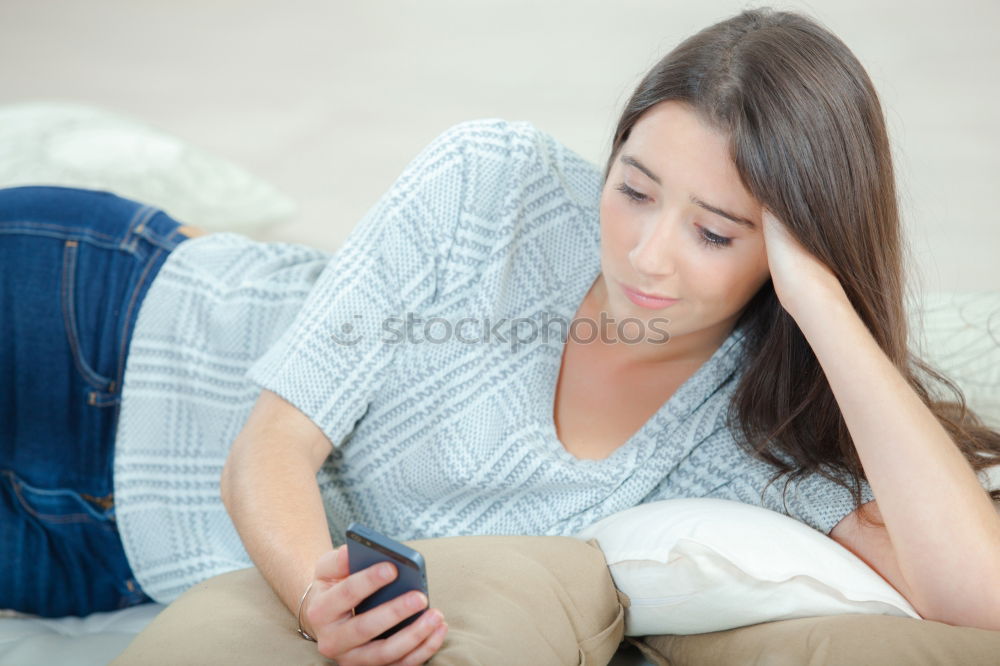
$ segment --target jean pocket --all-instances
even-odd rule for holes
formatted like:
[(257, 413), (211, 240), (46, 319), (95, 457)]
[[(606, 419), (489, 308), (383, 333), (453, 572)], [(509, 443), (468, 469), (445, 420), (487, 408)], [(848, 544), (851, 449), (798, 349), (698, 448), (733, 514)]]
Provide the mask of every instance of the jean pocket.
[(114, 511), (113, 495), (97, 496), (66, 488), (46, 488), (29, 484), (10, 470), (2, 470), (3, 475), (7, 477), (17, 499), (24, 510), (40, 521), (50, 525), (70, 525), (84, 523), (99, 523), (111, 530), (116, 530)]
[[(98, 247), (81, 240), (72, 239), (64, 241), (60, 297), (66, 339), (73, 362), (81, 378), (94, 390), (88, 392), (88, 404), (103, 407), (118, 405), (121, 400), (121, 390), (118, 383), (124, 361), (125, 350), (121, 348), (120, 322), (123, 316), (120, 291), (128, 269), (107, 254), (117, 251)], [(135, 262), (132, 254), (122, 261)], [(89, 261), (81, 263), (81, 256)]]
[(64, 245), (61, 287), (61, 298), (63, 317), (67, 337), (74, 363), (78, 370), (85, 380), (99, 390), (108, 390), (112, 380), (108, 377), (94, 370), (86, 358), (82, 349), (80, 331), (78, 324), (77, 301), (77, 267), (80, 250), (80, 240), (67, 240)]

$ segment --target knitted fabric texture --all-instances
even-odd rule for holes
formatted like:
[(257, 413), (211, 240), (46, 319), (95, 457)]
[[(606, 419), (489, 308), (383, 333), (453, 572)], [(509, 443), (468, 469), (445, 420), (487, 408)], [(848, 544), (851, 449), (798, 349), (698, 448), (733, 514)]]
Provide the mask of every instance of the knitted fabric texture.
[[(554, 393), (569, 324), (600, 271), (599, 205), (603, 171), (528, 122), (488, 118), (462, 122), (446, 130), (424, 148), (333, 253), (290, 243), (259, 242), (236, 233), (215, 233), (186, 241), (173, 251), (152, 284), (141, 307), (127, 359), (114, 465), (117, 522), (128, 559), (145, 592), (165, 604), (205, 578), (253, 565), (219, 497), (219, 479), (230, 445), (244, 424), (262, 387), (279, 394), (311, 418), (334, 445), (317, 478), (334, 544), (343, 543), (346, 525), (355, 520), (399, 540), (475, 534), (571, 535), (595, 521), (643, 502), (684, 497), (718, 497), (766, 506), (828, 533), (853, 507), (847, 490), (816, 474), (789, 485), (783, 505), (781, 480), (759, 496), (775, 469), (742, 453), (723, 421), (742, 365), (742, 332), (734, 330), (716, 351), (636, 433), (604, 460), (583, 460), (570, 455), (557, 438), (553, 418)], [(875, 497), (863, 482), (865, 502)]]

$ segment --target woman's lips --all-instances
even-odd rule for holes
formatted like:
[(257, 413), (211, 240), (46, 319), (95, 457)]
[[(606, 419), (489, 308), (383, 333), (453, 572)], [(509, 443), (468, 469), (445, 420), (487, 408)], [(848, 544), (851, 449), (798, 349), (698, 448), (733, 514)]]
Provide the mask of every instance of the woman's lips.
[(622, 283), (619, 283), (629, 300), (642, 307), (650, 309), (662, 309), (671, 306), (681, 299), (667, 299), (651, 296), (638, 291), (631, 288)]

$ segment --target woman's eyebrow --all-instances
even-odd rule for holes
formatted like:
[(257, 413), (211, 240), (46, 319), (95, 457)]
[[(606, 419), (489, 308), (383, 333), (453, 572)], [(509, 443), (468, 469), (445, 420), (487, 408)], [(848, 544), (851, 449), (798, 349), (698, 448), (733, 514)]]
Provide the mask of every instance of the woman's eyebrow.
[(723, 217), (737, 224), (748, 228), (755, 231), (756, 226), (751, 220), (734, 215), (704, 202), (691, 195), (690, 200), (697, 205), (708, 211)]
[[(709, 204), (690, 194), (690, 201), (706, 210), (752, 230), (756, 230), (756, 225), (750, 220), (736, 215)], [(642, 162), (632, 155), (624, 154), (618, 160), (624, 164), (632, 166), (638, 169), (659, 185), (663, 185), (661, 179), (647, 167)]]

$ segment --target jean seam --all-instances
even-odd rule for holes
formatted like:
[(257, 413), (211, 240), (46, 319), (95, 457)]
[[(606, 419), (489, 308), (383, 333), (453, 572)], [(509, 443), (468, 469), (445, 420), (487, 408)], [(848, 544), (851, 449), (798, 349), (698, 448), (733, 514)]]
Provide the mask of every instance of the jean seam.
[[(45, 235), (64, 239), (67, 235), (74, 236), (93, 236), (105, 241), (112, 247), (117, 247), (121, 244), (120, 240), (106, 234), (89, 229), (82, 232), (76, 228), (54, 224), (24, 220), (25, 221), (7, 221), (0, 224), (0, 233), (12, 228), (16, 234), (20, 228), (27, 231), (43, 231), (41, 235)], [(43, 232), (63, 232), (59, 235)]]
[(76, 326), (75, 297), (75, 283), (76, 261), (79, 244), (78, 240), (67, 240), (64, 245), (63, 268), (61, 291), (64, 325), (74, 363), (84, 379), (95, 388), (101, 391), (107, 390), (112, 380), (99, 374), (90, 367), (83, 358), (78, 339), (78, 332)]
[(140, 292), (145, 284), (147, 276), (165, 250), (160, 247), (148, 260), (131, 294), (126, 314), (123, 320), (122, 329), (120, 336), (121, 340), (117, 364), (116, 381), (115, 385), (120, 393), (123, 377), (126, 354), (130, 340), (130, 336), (132, 313)]
[[(36, 489), (17, 478), (12, 470), (3, 470), (4, 474), (8, 477), (15, 495), (22, 507), (38, 520), (51, 524), (68, 524), (91, 523), (103, 524), (107, 527), (111, 528), (103, 517), (98, 517), (91, 513), (76, 513), (61, 515), (40, 513), (31, 506), (24, 497), (20, 488), (24, 486), (43, 493), (44, 489)], [(80, 498), (81, 503), (86, 501)]]
[(99, 407), (108, 407), (118, 405), (121, 401), (120, 395), (113, 394), (102, 391), (91, 391), (88, 395), (87, 403), (92, 406)]

